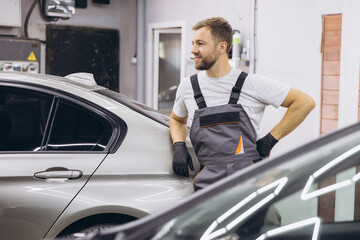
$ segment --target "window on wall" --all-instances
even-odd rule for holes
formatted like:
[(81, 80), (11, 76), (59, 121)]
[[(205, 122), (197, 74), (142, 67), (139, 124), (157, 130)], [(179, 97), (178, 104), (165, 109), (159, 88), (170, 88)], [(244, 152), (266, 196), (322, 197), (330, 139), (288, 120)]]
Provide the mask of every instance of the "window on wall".
[(166, 115), (170, 115), (175, 98), (177, 87), (180, 82), (181, 74), (181, 28), (171, 28), (167, 29), (154, 29), (154, 41), (153, 72), (153, 107)]
[(159, 72), (158, 107), (159, 111), (169, 115), (172, 108), (175, 97), (177, 86), (180, 81), (180, 73), (181, 37), (181, 33), (160, 33), (159, 38)]

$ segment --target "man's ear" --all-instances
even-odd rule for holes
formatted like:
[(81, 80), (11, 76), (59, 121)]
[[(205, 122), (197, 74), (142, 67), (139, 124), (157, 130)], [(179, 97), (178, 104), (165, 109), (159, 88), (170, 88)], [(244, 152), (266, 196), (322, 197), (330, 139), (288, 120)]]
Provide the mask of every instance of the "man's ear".
[(223, 41), (219, 43), (219, 47), (218, 51), (219, 49), (219, 54), (225, 54), (226, 52), (227, 46), (228, 46), (227, 42)]

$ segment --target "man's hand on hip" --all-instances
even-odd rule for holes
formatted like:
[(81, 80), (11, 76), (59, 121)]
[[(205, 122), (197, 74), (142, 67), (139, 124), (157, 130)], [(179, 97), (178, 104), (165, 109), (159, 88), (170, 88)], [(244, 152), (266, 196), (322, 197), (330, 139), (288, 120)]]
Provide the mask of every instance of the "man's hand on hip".
[(267, 135), (262, 138), (261, 138), (256, 142), (257, 148), (257, 150), (261, 156), (262, 157), (268, 157), (270, 153), (270, 152), (274, 146), (278, 141), (269, 133)]

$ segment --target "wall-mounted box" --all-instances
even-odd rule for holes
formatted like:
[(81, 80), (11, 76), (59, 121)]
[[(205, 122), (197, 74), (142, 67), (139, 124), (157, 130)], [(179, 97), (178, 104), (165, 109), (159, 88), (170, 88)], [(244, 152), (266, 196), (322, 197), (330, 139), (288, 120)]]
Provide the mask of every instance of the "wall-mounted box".
[(45, 15), (55, 17), (71, 17), (74, 13), (75, 15), (75, 0), (45, 0)]
[(0, 71), (13, 72), (17, 72), (40, 73), (40, 41), (35, 39), (30, 39), (8, 38), (0, 38)]
[(17, 27), (21, 27), (22, 25), (21, 12), (21, 0), (1, 0), (0, 13), (0, 26)]

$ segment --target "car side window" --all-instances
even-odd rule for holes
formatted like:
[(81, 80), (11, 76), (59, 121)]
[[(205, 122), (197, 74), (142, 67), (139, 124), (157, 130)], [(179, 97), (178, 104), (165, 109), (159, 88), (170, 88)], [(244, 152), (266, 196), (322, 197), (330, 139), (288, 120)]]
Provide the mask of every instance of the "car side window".
[[(331, 236), (331, 239), (355, 239), (354, 236), (358, 236), (360, 233), (358, 226), (360, 222), (353, 220), (343, 220), (341, 216), (338, 220), (334, 215), (330, 216), (336, 208), (343, 209), (351, 209), (353, 203), (350, 198), (345, 201), (337, 201), (335, 198), (335, 192), (339, 198), (345, 199), (346, 196), (342, 196), (344, 190), (354, 188), (355, 184), (359, 181), (360, 175), (356, 170), (356, 165), (360, 156), (360, 144), (337, 157), (319, 169), (314, 169), (314, 173), (308, 178), (304, 188), (276, 202), (269, 207), (267, 213), (263, 215), (264, 219), (261, 223), (255, 226), (254, 222), (248, 221), (249, 223), (245, 228), (243, 225), (239, 235), (246, 238), (250, 232), (248, 228), (257, 229), (250, 234), (263, 233), (258, 239), (322, 239)], [(326, 215), (320, 215), (320, 208), (325, 208)]]
[(104, 151), (112, 135), (112, 126), (106, 119), (95, 113), (83, 107), (61, 99), (58, 104), (49, 139), (46, 149), (48, 151)]
[(11, 87), (0, 86), (0, 151), (33, 151), (41, 146), (42, 141), (53, 97), (50, 95), (27, 89), (23, 89)]

